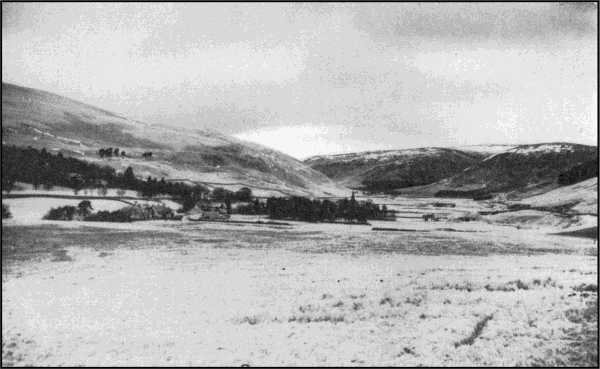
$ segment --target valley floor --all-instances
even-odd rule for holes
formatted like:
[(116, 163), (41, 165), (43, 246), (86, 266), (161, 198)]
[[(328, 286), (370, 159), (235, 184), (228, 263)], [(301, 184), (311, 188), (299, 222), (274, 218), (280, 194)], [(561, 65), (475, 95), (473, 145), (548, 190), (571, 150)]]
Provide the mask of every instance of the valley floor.
[[(194, 222), (151, 221), (126, 224), (42, 221), (24, 224), (15, 220), (3, 221), (2, 244), (2, 365), (362, 365), (597, 365), (597, 245), (594, 239), (557, 236), (534, 230), (525, 230), (480, 223), (453, 225), (455, 232), (445, 229), (451, 225), (406, 219), (390, 225), (416, 229), (412, 232), (373, 232), (369, 226), (295, 223), (291, 226), (242, 225)], [(374, 222), (373, 226), (390, 226), (389, 222)]]

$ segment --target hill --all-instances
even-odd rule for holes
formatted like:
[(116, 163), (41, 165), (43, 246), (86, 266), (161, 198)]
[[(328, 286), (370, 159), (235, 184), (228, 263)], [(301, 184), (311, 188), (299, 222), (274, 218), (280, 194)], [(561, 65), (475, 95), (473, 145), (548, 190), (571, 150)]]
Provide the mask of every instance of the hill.
[(585, 214), (598, 215), (598, 176), (572, 185), (560, 187), (542, 194), (523, 199), (521, 203), (527, 204), (535, 208), (544, 208), (553, 209), (561, 208), (570, 214)]
[(515, 196), (520, 197), (530, 196), (548, 191), (560, 186), (559, 176), (577, 166), (595, 159), (598, 155), (598, 147), (569, 143), (543, 143), (528, 145), (519, 145), (505, 151), (487, 157), (475, 165), (451, 177), (436, 184), (436, 186), (450, 191), (474, 191), (478, 190), (493, 193), (511, 193)]
[(372, 191), (389, 191), (395, 189), (432, 183), (460, 172), (484, 159), (486, 154), (475, 151), (464, 151), (448, 148), (420, 148), (416, 149), (377, 151), (312, 157), (305, 160), (306, 164), (347, 186)]
[(382, 151), (311, 157), (304, 162), (346, 186), (375, 191), (396, 191), (406, 195), (431, 196), (469, 197), (490, 193), (508, 193), (514, 197), (519, 198), (540, 194), (564, 185), (582, 181), (597, 175), (597, 164), (598, 150), (596, 146), (592, 146), (568, 143), (543, 143), (527, 145), (485, 145), (463, 146), (451, 148), (424, 148), (418, 149)]
[[(176, 128), (149, 124), (129, 119), (114, 113), (48, 92), (2, 83), (2, 144), (34, 147), (113, 167), (122, 172), (130, 165), (136, 174), (142, 177), (150, 176), (172, 180), (201, 183), (211, 187), (223, 187), (234, 190), (244, 186), (251, 187), (257, 195), (346, 195), (347, 191), (322, 174), (289, 156), (256, 144), (245, 142), (210, 130)], [(100, 158), (97, 150), (108, 147), (115, 148), (126, 152), (126, 156)], [(152, 152), (152, 156), (143, 158), (144, 152)]]

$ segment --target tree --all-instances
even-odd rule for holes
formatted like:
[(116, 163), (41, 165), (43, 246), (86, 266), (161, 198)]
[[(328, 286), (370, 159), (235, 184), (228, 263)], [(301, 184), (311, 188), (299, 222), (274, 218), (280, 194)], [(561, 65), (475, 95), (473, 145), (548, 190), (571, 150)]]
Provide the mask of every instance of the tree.
[(242, 187), (242, 188), (235, 192), (235, 198), (239, 201), (248, 202), (252, 200), (252, 192), (250, 188), (246, 187)]
[(131, 166), (128, 166), (125, 171), (123, 175), (123, 181), (126, 186), (134, 186), (136, 182), (136, 178), (132, 169)]
[(227, 214), (231, 214), (232, 207), (231, 206), (231, 200), (230, 198), (226, 198), (225, 201)]
[(83, 188), (84, 182), (83, 178), (80, 175), (76, 174), (77, 175), (72, 175), (70, 178), (70, 187), (73, 188), (74, 194), (77, 195), (79, 191)]
[(219, 201), (224, 201), (227, 199), (231, 199), (233, 194), (233, 192), (220, 187), (216, 187), (218, 188), (213, 189), (212, 194), (213, 199)]
[(114, 148), (114, 152), (113, 150), (114, 156), (119, 156), (119, 150), (118, 148)]
[(93, 209), (89, 200), (82, 200), (78, 205), (78, 211), (79, 215), (84, 216), (84, 217), (89, 215)]

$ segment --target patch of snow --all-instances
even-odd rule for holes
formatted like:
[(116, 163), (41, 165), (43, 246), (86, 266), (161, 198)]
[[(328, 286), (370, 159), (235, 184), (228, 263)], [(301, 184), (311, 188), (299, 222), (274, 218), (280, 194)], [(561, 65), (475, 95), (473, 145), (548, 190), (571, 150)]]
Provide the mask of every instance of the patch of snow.
[(547, 153), (554, 152), (558, 153), (563, 152), (573, 152), (573, 148), (572, 145), (566, 144), (543, 144), (541, 145), (531, 145), (519, 147), (510, 150), (510, 152), (515, 153), (521, 154), (538, 153), (538, 152)]

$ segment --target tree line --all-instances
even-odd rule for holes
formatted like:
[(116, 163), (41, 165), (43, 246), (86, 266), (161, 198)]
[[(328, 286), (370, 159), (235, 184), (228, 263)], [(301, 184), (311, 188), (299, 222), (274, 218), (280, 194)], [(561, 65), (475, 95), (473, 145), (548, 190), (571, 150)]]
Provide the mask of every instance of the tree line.
[(387, 209), (369, 201), (356, 201), (353, 194), (351, 199), (343, 199), (335, 202), (328, 200), (313, 200), (302, 197), (280, 198), (271, 197), (267, 200), (266, 207), (266, 213), (273, 219), (298, 220), (312, 222), (335, 222), (342, 219), (344, 222), (361, 223), (365, 223), (369, 219), (379, 219), (383, 217)]
[(115, 148), (110, 147), (106, 148), (99, 148), (98, 153), (101, 158), (108, 157), (113, 157), (113, 156), (117, 157), (121, 156), (122, 157), (126, 157), (127, 155), (125, 151), (124, 150), (120, 151), (119, 148)]
[[(128, 167), (122, 173), (109, 166), (103, 166), (75, 158), (63, 156), (60, 152), (56, 154), (49, 153), (46, 149), (24, 148), (6, 145), (2, 145), (2, 189), (9, 192), (13, 189), (15, 182), (31, 183), (35, 189), (42, 187), (49, 190), (56, 186), (72, 188), (75, 194), (84, 189), (97, 188), (105, 195), (108, 187), (137, 191), (142, 197), (154, 197), (158, 195), (170, 195), (174, 200), (182, 203), (184, 212), (190, 209), (201, 199), (206, 197), (211, 193), (208, 188), (199, 184), (191, 185), (179, 182), (172, 182), (149, 176), (144, 180), (137, 178), (132, 168)], [(219, 187), (212, 191), (212, 199), (229, 203), (238, 201), (245, 202), (252, 201), (253, 197), (251, 189), (244, 187), (234, 192)], [(108, 148), (106, 152), (110, 149), (114, 155), (116, 149)]]
[(170, 195), (176, 200), (183, 202), (185, 206), (192, 207), (201, 197), (206, 195), (210, 192), (207, 187), (198, 184), (192, 185), (176, 182), (167, 182), (164, 178), (160, 179), (148, 177), (145, 181), (136, 177), (131, 166), (123, 172), (117, 173), (114, 168), (99, 165), (70, 157), (64, 157), (61, 153), (55, 154), (50, 153), (44, 149), (22, 148), (14, 146), (2, 145), (2, 190), (10, 192), (17, 181), (21, 182), (30, 183), (37, 189), (41, 186), (46, 189), (50, 189), (55, 186), (60, 186), (72, 188), (75, 194), (86, 188), (106, 188), (110, 187), (136, 191), (145, 197), (151, 197), (161, 194)]

